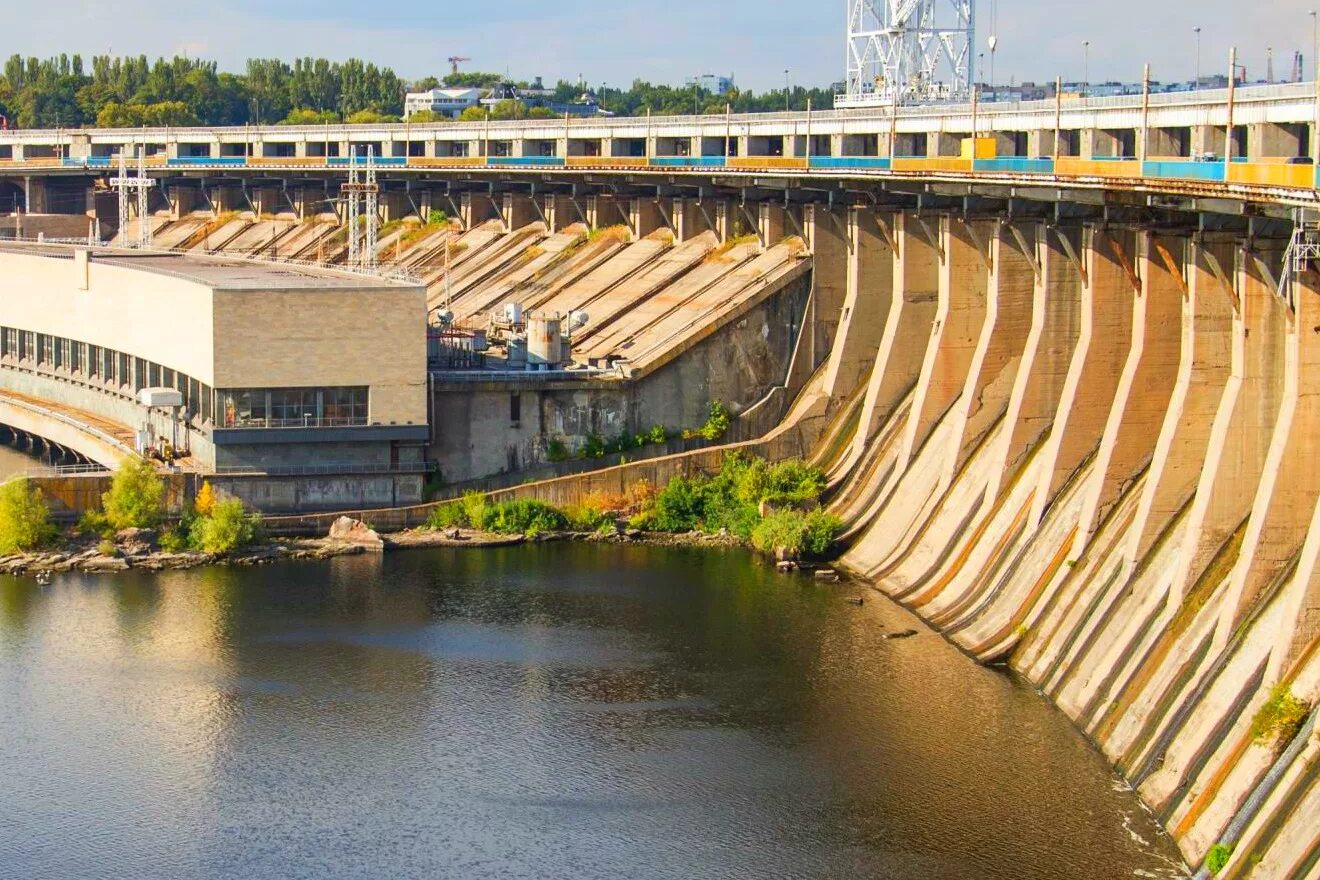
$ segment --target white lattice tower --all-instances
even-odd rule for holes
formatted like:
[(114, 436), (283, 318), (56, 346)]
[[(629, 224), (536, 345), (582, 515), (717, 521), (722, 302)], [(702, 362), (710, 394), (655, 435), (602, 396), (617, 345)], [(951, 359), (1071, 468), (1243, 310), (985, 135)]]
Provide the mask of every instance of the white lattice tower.
[[(128, 246), (148, 247), (152, 240), (152, 231), (147, 221), (148, 199), (148, 190), (156, 184), (155, 180), (147, 177), (145, 171), (145, 150), (140, 152), (138, 158), (137, 177), (128, 177), (126, 155), (127, 145), (121, 148), (118, 164), (119, 170), (118, 176), (111, 179), (110, 184), (118, 190), (119, 228), (118, 233), (121, 245)], [(129, 190), (136, 190), (139, 225), (136, 242), (130, 243), (126, 236), (130, 217), (129, 204)]]
[(349, 174), (347, 183), (341, 186), (341, 191), (346, 197), (347, 204), (348, 242), (348, 250), (347, 263), (350, 267), (356, 267), (359, 262), (359, 246), (360, 186), (355, 156), (349, 155)]
[(368, 147), (364, 189), (364, 210), (366, 217), (365, 244), (362, 265), (364, 269), (375, 269), (377, 264), (378, 228), (379, 215), (378, 210), (378, 202), (379, 188), (377, 183), (374, 159), (374, 147)]
[(973, 77), (974, 0), (848, 0), (846, 94), (836, 101), (838, 107), (965, 100), (970, 97)]

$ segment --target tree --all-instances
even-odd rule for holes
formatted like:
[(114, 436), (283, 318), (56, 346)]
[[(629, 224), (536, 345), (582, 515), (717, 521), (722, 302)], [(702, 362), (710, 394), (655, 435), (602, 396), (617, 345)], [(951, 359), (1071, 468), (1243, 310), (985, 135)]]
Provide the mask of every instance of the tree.
[(527, 118), (528, 109), (525, 103), (512, 99), (498, 101), (491, 110), (491, 120), (519, 120)]
[(284, 125), (317, 125), (332, 124), (338, 122), (338, 116), (331, 111), (322, 111), (307, 109), (294, 109), (282, 120), (277, 124)]
[(164, 482), (151, 463), (140, 457), (131, 457), (124, 460), (114, 474), (111, 489), (102, 496), (103, 513), (108, 525), (116, 530), (128, 528), (148, 528), (154, 526), (163, 514), (165, 490)]
[(226, 554), (253, 542), (261, 519), (255, 515), (249, 515), (240, 499), (231, 497), (215, 501), (208, 516), (200, 516), (191, 526), (192, 543), (203, 552), (217, 554)]
[(488, 117), (488, 112), (486, 108), (482, 106), (472, 106), (464, 109), (458, 117), (458, 121), (466, 123), (485, 121)]
[(545, 119), (558, 118), (558, 114), (549, 108), (540, 106), (529, 109), (527, 117), (531, 119)]
[(346, 124), (368, 124), (387, 123), (398, 122), (397, 117), (381, 113), (368, 109), (363, 109), (349, 115), (345, 119)]
[(431, 110), (421, 110), (413, 113), (407, 117), (407, 121), (419, 124), (428, 124), (449, 121), (450, 117), (442, 113), (438, 113)]
[(48, 542), (55, 534), (55, 528), (50, 524), (49, 510), (41, 491), (26, 478), (18, 477), (0, 485), (0, 554), (7, 555), (34, 549)]

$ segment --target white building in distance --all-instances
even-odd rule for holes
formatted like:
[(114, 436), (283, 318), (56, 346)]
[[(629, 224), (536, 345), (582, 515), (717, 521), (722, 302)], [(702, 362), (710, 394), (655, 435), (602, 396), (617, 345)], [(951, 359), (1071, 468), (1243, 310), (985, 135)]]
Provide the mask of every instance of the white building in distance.
[(430, 111), (437, 114), (457, 118), (465, 109), (479, 105), (483, 90), (476, 88), (435, 88), (427, 91), (407, 94), (405, 100), (405, 118), (422, 111)]

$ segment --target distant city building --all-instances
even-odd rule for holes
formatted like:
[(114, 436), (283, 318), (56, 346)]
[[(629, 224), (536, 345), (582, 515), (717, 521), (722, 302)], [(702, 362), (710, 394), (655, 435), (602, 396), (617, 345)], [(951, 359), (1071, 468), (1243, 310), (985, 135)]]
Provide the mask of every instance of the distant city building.
[(405, 117), (410, 117), (416, 113), (426, 111), (449, 117), (457, 117), (467, 108), (476, 106), (480, 103), (482, 92), (476, 88), (435, 88), (430, 90), (416, 93), (407, 93), (405, 100)]
[(705, 74), (693, 78), (689, 78), (686, 83), (688, 87), (695, 87), (717, 96), (723, 96), (735, 90), (736, 87), (734, 77), (711, 74)]
[(595, 95), (589, 91), (584, 91), (574, 102), (555, 101), (556, 91), (543, 86), (541, 78), (537, 77), (529, 86), (521, 87), (511, 82), (500, 83), (479, 100), (481, 105), (492, 109), (502, 101), (511, 100), (522, 102), (528, 109), (543, 108), (551, 111), (556, 115), (585, 116), (608, 115), (602, 113)]

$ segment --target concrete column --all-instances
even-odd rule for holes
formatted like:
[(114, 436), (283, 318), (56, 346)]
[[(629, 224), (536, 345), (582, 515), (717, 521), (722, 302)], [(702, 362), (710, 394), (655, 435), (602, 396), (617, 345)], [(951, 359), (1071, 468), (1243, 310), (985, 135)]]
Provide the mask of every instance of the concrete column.
[(994, 456), (998, 464), (988, 469), (992, 476), (986, 495), (987, 504), (993, 503), (1001, 488), (1009, 482), (1027, 456), (1053, 424), (1080, 332), (1081, 316), (1081, 272), (1073, 260), (1074, 255), (1080, 256), (1080, 236), (1070, 230), (1050, 230), (1038, 225), (1035, 246), (1041, 268), (1032, 293), (1032, 323), (1005, 416), (1006, 424)]
[(630, 200), (631, 225), (639, 240), (662, 228), (667, 228), (667, 224), (662, 213), (659, 205), (655, 199), (646, 197), (638, 197)]
[(173, 186), (166, 189), (171, 212), (171, 219), (178, 220), (192, 212), (195, 208), (199, 192), (191, 187)]
[(1167, 416), (1180, 362), (1181, 348), (1181, 316), (1184, 294), (1184, 241), (1160, 240), (1149, 232), (1138, 235), (1137, 273), (1141, 283), (1140, 294), (1133, 301), (1130, 349), (1119, 380), (1113, 406), (1099, 446), (1079, 526), (1079, 535), (1088, 542), (1130, 481), (1151, 461), (1162, 424)]
[(706, 231), (717, 229), (713, 202), (707, 200), (703, 203), (695, 199), (676, 199), (674, 213), (677, 230), (676, 241), (681, 243), (697, 236)]
[(987, 281), (985, 319), (969, 365), (963, 390), (951, 414), (960, 424), (954, 433), (956, 447), (947, 461), (941, 485), (949, 484), (980, 441), (1006, 410), (1032, 324), (1032, 302), (1036, 279), (1035, 228), (1027, 228), (1020, 243), (1008, 224), (996, 223), (989, 239), (990, 268)]
[(552, 232), (561, 232), (566, 228), (575, 224), (587, 222), (585, 199), (576, 199), (566, 195), (555, 195), (550, 197), (547, 213)]
[(24, 207), (25, 213), (48, 213), (47, 182), (45, 178), (24, 177), (25, 206)]
[(1284, 376), (1282, 351), (1286, 330), (1285, 309), (1252, 257), (1239, 248), (1235, 273), (1239, 303), (1233, 324), (1230, 374), (1212, 425), (1205, 464), (1200, 475), (1169, 600), (1175, 608), (1251, 512), (1282, 400)]
[[(841, 329), (843, 321), (849, 318), (857, 309), (844, 301), (848, 298), (848, 266), (850, 247), (845, 227), (837, 212), (832, 215), (826, 206), (811, 204), (803, 208), (803, 227), (812, 256), (812, 293), (809, 313), (803, 325), (812, 328), (811, 366), (816, 368), (828, 357), (839, 358), (841, 363), (825, 384), (825, 390), (836, 403), (849, 396), (855, 388), (864, 367), (872, 362), (879, 335), (873, 345), (858, 350), (854, 344), (852, 334)], [(853, 346), (847, 351), (833, 351), (846, 346)], [(845, 334), (836, 338), (836, 333)]]
[(841, 402), (852, 394), (874, 364), (894, 295), (895, 254), (883, 230), (893, 228), (893, 216), (876, 214), (871, 208), (848, 208), (845, 239), (842, 223), (823, 206), (809, 206), (807, 231), (811, 237), (814, 250), (814, 306), (819, 320), (827, 323), (818, 346), (818, 352), (830, 352), (823, 386), (834, 404)]
[(905, 469), (929, 437), (936, 425), (949, 411), (963, 390), (985, 321), (989, 273), (987, 245), (994, 226), (985, 222), (969, 224), (947, 215), (940, 220), (939, 235), (943, 252), (938, 271), (938, 301), (929, 345), (926, 351), (910, 414), (904, 433), (897, 466), (899, 470)]
[(1233, 325), (1233, 290), (1222, 283), (1219, 273), (1226, 266), (1231, 274), (1234, 248), (1228, 243), (1215, 244), (1188, 242), (1186, 263), (1187, 297), (1181, 313), (1180, 361), (1168, 407), (1131, 533), (1133, 537), (1127, 551), (1128, 564), (1134, 565), (1148, 554), (1166, 527), (1191, 500), (1204, 464), (1212, 425), (1229, 376)]
[(1277, 359), (1281, 354), (1284, 365), (1282, 400), (1237, 564), (1234, 568), (1215, 640), (1225, 645), (1238, 624), (1250, 613), (1266, 588), (1279, 576), (1303, 545), (1320, 493), (1320, 386), (1320, 304), (1320, 292), (1315, 272), (1303, 273), (1294, 286), (1297, 312), (1286, 325), (1283, 351), (1270, 353)]
[(513, 231), (541, 221), (541, 213), (537, 208), (531, 196), (525, 194), (505, 193), (502, 198), (502, 211), (508, 231)]
[(785, 209), (781, 203), (763, 202), (758, 205), (757, 213), (759, 226), (758, 230), (762, 240), (766, 247), (771, 247), (782, 241), (785, 236)]
[(390, 222), (412, 216), (414, 212), (407, 193), (400, 191), (382, 192), (379, 199), (383, 222)]
[(864, 448), (913, 388), (918, 380), (938, 303), (939, 271), (938, 230), (912, 215), (896, 214), (894, 231), (897, 248), (893, 261), (893, 296), (876, 359), (868, 386), (855, 441), (856, 452)]
[(720, 200), (712, 204), (715, 224), (714, 228), (721, 242), (726, 242), (733, 238), (733, 228), (734, 206), (726, 200)]
[(601, 195), (586, 196), (587, 223), (591, 228), (600, 229), (621, 225), (629, 225), (631, 220), (630, 211), (630, 205), (624, 200), (619, 199), (611, 195)]
[(1046, 457), (1032, 509), (1033, 522), (1039, 522), (1047, 506), (1072, 478), (1087, 457), (1096, 449), (1110, 413), (1131, 342), (1132, 303), (1135, 293), (1131, 258), (1133, 241), (1126, 235), (1091, 229), (1083, 256), (1088, 273), (1082, 290), (1079, 337), (1060, 400), (1058, 415), (1049, 439), (1041, 454)]

